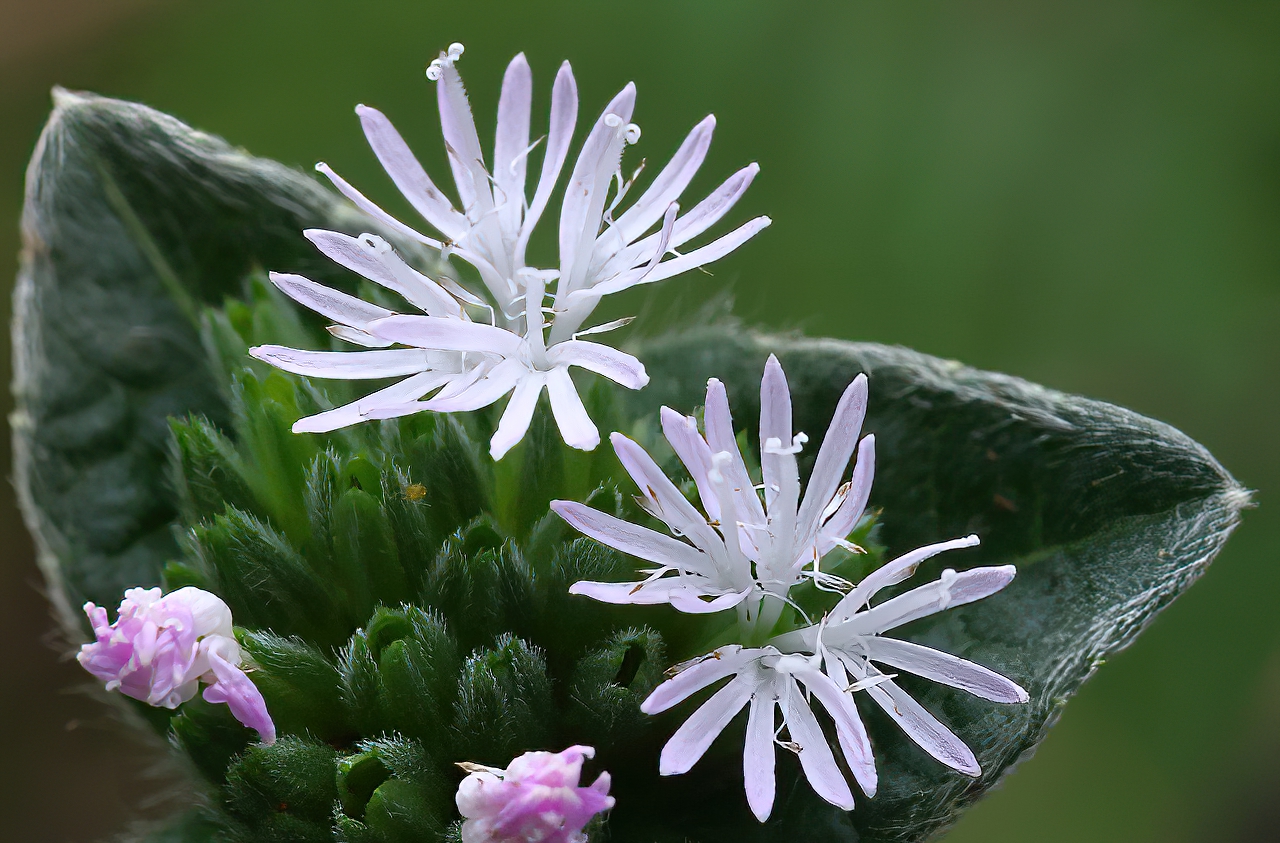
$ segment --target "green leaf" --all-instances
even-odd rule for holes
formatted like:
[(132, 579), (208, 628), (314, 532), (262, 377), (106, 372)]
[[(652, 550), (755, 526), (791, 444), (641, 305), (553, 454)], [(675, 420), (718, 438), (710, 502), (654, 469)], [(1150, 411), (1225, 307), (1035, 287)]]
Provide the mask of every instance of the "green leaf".
[[(1017, 565), (1018, 578), (998, 595), (903, 627), (903, 637), (985, 664), (1022, 684), (1032, 695), (1028, 705), (995, 705), (935, 683), (907, 682), (911, 693), (970, 745), (985, 771), (976, 782), (945, 769), (912, 744), (873, 706), (864, 709), (880, 769), (880, 791), (847, 816), (797, 789), (766, 828), (742, 827), (743, 840), (775, 839), (783, 828), (807, 828), (806, 836), (831, 840), (922, 841), (947, 824), (1038, 745), (1066, 702), (1109, 654), (1127, 646), (1152, 619), (1203, 572), (1237, 524), (1250, 497), (1200, 445), (1168, 426), (1126, 410), (899, 348), (821, 340), (780, 339), (727, 327), (650, 343), (642, 354), (653, 382), (631, 402), (637, 415), (654, 414), (661, 403), (688, 413), (702, 403), (708, 376), (726, 382), (738, 427), (752, 428), (758, 419), (760, 373), (768, 353), (778, 353), (795, 398), (795, 427), (812, 437), (804, 452), (813, 457), (842, 389), (860, 371), (871, 380), (866, 430), (876, 433), (877, 469), (871, 505), (883, 509), (879, 537), (891, 556), (921, 545), (975, 532), (982, 538), (981, 548), (928, 565), (900, 588), (926, 582), (945, 566)], [(695, 804), (669, 805), (668, 827), (694, 831), (696, 812), (705, 811), (706, 793)], [(741, 780), (731, 752), (720, 774)], [(735, 725), (717, 746), (741, 741), (741, 725)], [(725, 828), (703, 839), (725, 839)], [(795, 773), (781, 764), (781, 778)]]
[[(55, 90), (55, 105), (29, 167), (23, 217), (24, 251), (15, 297), (15, 474), (26, 517), (38, 539), (42, 564), (58, 613), (71, 628), (84, 624), (76, 608), (86, 599), (114, 606), (126, 586), (157, 584), (161, 565), (177, 551), (170, 528), (178, 503), (165, 481), (169, 432), (165, 418), (200, 414), (226, 430), (231, 419), (224, 384), (216, 375), (201, 342), (201, 308), (242, 292), (243, 280), (258, 267), (300, 274), (352, 290), (353, 277), (324, 258), (300, 234), (317, 225), (357, 234), (377, 227), (311, 178), (275, 162), (256, 158), (145, 106), (86, 94)], [(426, 259), (420, 248), (381, 231), (414, 259)]]
[(504, 634), (492, 648), (478, 652), (468, 659), (462, 671), (453, 723), (456, 744), (470, 754), (464, 760), (490, 765), (503, 766), (519, 753), (549, 747), (554, 725), (554, 703), (543, 654), (517, 638)]
[(272, 746), (253, 746), (227, 771), (226, 802), (228, 812), (247, 827), (249, 833), (241, 839), (269, 843), (303, 843), (307, 841), (330, 841), (331, 816), (338, 801), (336, 778), (336, 754), (329, 746), (292, 737), (284, 737)]
[(297, 638), (287, 638), (268, 632), (252, 632), (241, 635), (242, 645), (252, 660), (254, 683), (262, 693), (270, 713), (280, 733), (311, 736), (330, 743), (353, 738), (354, 728), (345, 716), (345, 708), (342, 703), (340, 677), (337, 666), (321, 652)]

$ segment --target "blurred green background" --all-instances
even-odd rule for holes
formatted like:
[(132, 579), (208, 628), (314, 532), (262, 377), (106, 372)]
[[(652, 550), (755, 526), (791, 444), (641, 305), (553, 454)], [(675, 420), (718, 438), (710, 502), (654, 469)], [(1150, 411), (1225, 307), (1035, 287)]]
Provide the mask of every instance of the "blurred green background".
[[(691, 195), (697, 196), (741, 165), (758, 159), (763, 171), (734, 218), (769, 212), (776, 224), (705, 277), (694, 275), (645, 292), (659, 309), (731, 286), (738, 314), (755, 323), (821, 335), (896, 343), (1124, 405), (1178, 426), (1205, 445), (1258, 496), (1260, 504), (1208, 574), (1132, 648), (1109, 662), (1070, 707), (1040, 753), (959, 823), (950, 843), (1022, 841), (1272, 841), (1280, 831), (1280, 625), (1274, 622), (1280, 589), (1280, 514), (1269, 496), (1280, 480), (1280, 3), (1158, 2), (783, 3), (758, 0), (571, 3), (288, 0), (182, 3), (159, 0), (0, 0), (0, 215), (0, 254), (17, 255), (23, 168), (48, 110), (52, 83), (140, 100), (261, 154), (304, 168), (321, 159), (398, 210), (351, 111), (361, 101), (385, 109), (439, 177), (445, 165), (425, 63), (452, 40), (469, 47), (461, 66), (485, 132), (506, 60), (526, 50), (544, 103), (558, 61), (569, 57), (579, 78), (585, 122), (630, 78), (637, 83), (643, 140), (631, 155), (665, 161), (689, 127), (710, 110), (719, 118), (718, 138)], [(9, 840), (91, 841), (120, 831), (140, 801), (155, 800), (166, 783), (145, 775), (155, 758), (83, 693), (78, 667), (58, 658), (28, 541), (5, 485), (0, 512), (3, 635), (10, 665), (0, 709), (8, 729), (0, 775), (0, 814)]]

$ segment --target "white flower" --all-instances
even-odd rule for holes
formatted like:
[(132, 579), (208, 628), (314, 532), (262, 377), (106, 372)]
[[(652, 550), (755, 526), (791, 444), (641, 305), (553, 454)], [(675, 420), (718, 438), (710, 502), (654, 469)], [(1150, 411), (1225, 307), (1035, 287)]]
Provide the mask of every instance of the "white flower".
[[(725, 387), (715, 378), (708, 382), (705, 410), (705, 434), (698, 432), (696, 420), (664, 407), (660, 413), (665, 436), (695, 482), (705, 515), (688, 502), (641, 448), (619, 433), (611, 437), (620, 460), (644, 494), (640, 502), (688, 544), (572, 502), (554, 501), (551, 508), (581, 532), (609, 546), (656, 564), (639, 583), (577, 582), (570, 591), (613, 603), (670, 603), (681, 611), (714, 611), (740, 604), (744, 620), (766, 633), (780, 617), (789, 588), (809, 576), (828, 586), (834, 579), (820, 571), (820, 560), (852, 531), (865, 509), (874, 469), (874, 436), (857, 441), (867, 404), (867, 379), (860, 374), (844, 391), (820, 448), (802, 500), (797, 455), (808, 437), (793, 433), (791, 398), (785, 375), (775, 356), (769, 356), (761, 386), (760, 439), (764, 502), (751, 481), (735, 439)], [(856, 446), (859, 453), (851, 481), (841, 483)]]
[[(817, 699), (831, 716), (843, 754), (862, 791), (872, 797), (877, 789), (877, 777), (870, 743), (851, 696), (820, 669), (820, 659), (815, 655), (785, 654), (773, 647), (745, 649), (736, 645), (724, 647), (694, 662), (658, 687), (642, 704), (641, 710), (652, 715), (664, 711), (729, 676), (734, 678), (705, 701), (681, 726), (662, 749), (659, 773), (672, 776), (689, 771), (744, 705), (749, 705), (743, 764), (746, 795), (751, 810), (762, 823), (771, 813), (775, 792), (775, 743), (797, 754), (805, 774), (815, 791), (825, 800), (846, 810), (853, 810), (854, 798), (837, 764), (805, 693)], [(775, 711), (780, 711), (789, 739), (780, 741)]]
[[(567, 61), (561, 66), (553, 86), (549, 129), (544, 139), (530, 143), (532, 76), (523, 54), (511, 61), (503, 81), (491, 169), (486, 163), (463, 85), (454, 65), (464, 49), (455, 43), (427, 71), (436, 83), (442, 130), (460, 204), (458, 208), (436, 187), (384, 114), (362, 105), (357, 110), (371, 147), (405, 198), (441, 236), (427, 236), (389, 215), (323, 164), (317, 166), (361, 210), (394, 231), (461, 259), (476, 269), (487, 294), (482, 299), (453, 282), (437, 283), (414, 271), (379, 238), (308, 231), (311, 240), (335, 261), (397, 292), (427, 315), (399, 315), (290, 275), (272, 278), (288, 295), (336, 321), (334, 336), (368, 347), (407, 346), (374, 352), (302, 352), (270, 345), (251, 350), (256, 357), (288, 370), (320, 378), (412, 377), (338, 410), (300, 421), (295, 431), (326, 431), (367, 419), (392, 417), (420, 411), (455, 412), (480, 409), (513, 392), (490, 446), (498, 460), (524, 436), (544, 386), (565, 443), (588, 451), (600, 440), (568, 373), (570, 365), (587, 369), (636, 390), (649, 381), (641, 363), (629, 354), (578, 337), (622, 326), (626, 320), (582, 329), (602, 296), (683, 273), (725, 256), (771, 222), (762, 216), (699, 248), (682, 254), (678, 249), (707, 230), (734, 206), (759, 169), (754, 163), (734, 175), (682, 216), (677, 201), (705, 158), (715, 121), (710, 116), (697, 126), (643, 194), (620, 216), (613, 215), (631, 186), (619, 170), (622, 151), (641, 134), (631, 120), (636, 90), (630, 83), (610, 103), (590, 131), (573, 168), (560, 213), (558, 271), (528, 266), (525, 254), (530, 235), (545, 210), (566, 158), (577, 115), (577, 87)], [(525, 190), (529, 153), (542, 142), (542, 168), (531, 199)], [(464, 306), (486, 308), (492, 325), (472, 323)], [(547, 308), (549, 282), (556, 284)]]
[(977, 535), (922, 547), (900, 557), (869, 574), (836, 605), (822, 623), (779, 636), (770, 643), (785, 651), (794, 648), (822, 653), (828, 675), (840, 686), (864, 689), (915, 743), (943, 764), (969, 776), (981, 775), (981, 768), (969, 747), (896, 684), (878, 665), (891, 667), (1001, 703), (1026, 703), (1027, 692), (1011, 680), (983, 666), (931, 648), (881, 635), (909, 622), (990, 596), (1011, 583), (1017, 571), (1013, 565), (981, 567), (959, 573), (946, 568), (939, 579), (870, 607), (869, 600), (882, 589), (907, 580), (924, 560), (947, 550), (977, 546)]

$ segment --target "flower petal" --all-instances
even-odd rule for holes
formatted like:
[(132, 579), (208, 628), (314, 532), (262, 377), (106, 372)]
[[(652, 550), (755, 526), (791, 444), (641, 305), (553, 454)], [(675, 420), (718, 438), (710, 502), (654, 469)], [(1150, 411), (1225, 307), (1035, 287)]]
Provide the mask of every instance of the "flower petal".
[(669, 709), (701, 690), (728, 676), (735, 674), (751, 661), (760, 657), (762, 651), (758, 649), (745, 649), (737, 645), (730, 645), (717, 650), (684, 669), (658, 686), (640, 706), (642, 712), (653, 715)]
[(854, 800), (848, 785), (835, 762), (834, 756), (823, 732), (794, 679), (789, 679), (786, 683), (782, 705), (788, 731), (793, 742), (799, 744), (798, 754), (804, 774), (817, 794), (828, 802), (847, 811), (854, 809)]
[(440, 372), (423, 372), (343, 406), (296, 421), (291, 428), (294, 433), (324, 433), (376, 418), (389, 418), (401, 415), (407, 415), (427, 409), (418, 399), (447, 382), (453, 375)]
[(289, 372), (310, 377), (338, 379), (361, 379), (394, 377), (415, 374), (432, 368), (431, 352), (421, 349), (399, 349), (344, 352), (307, 351), (272, 345), (253, 347), (248, 351), (252, 357)]
[[(892, 680), (887, 680), (868, 686), (866, 691), (872, 698), (904, 731), (908, 737), (938, 761), (966, 775), (974, 777), (981, 775), (981, 768), (971, 750), (951, 731)], [(867, 671), (862, 669), (855, 663), (845, 662), (855, 676), (860, 680), (867, 678)]]
[(343, 324), (367, 331), (370, 322), (393, 315), (393, 311), (365, 302), (360, 299), (332, 289), (295, 274), (271, 272), (269, 278), (273, 284), (292, 299), (318, 313)]
[(736, 519), (736, 512), (722, 514), (719, 500), (708, 474), (713, 468), (712, 451), (697, 430), (696, 421), (664, 406), (659, 411), (664, 434), (676, 454), (693, 478), (705, 511), (712, 520), (722, 522), (722, 527), (726, 530), (734, 529), (732, 525), (723, 524), (726, 519)]
[(851, 695), (831, 677), (816, 668), (810, 671), (796, 672), (797, 677), (811, 694), (821, 702), (835, 723), (839, 743), (850, 769), (863, 792), (870, 798), (876, 794), (878, 780), (873, 753), (866, 730)]
[(772, 693), (758, 693), (751, 701), (746, 732), (744, 751), (744, 782), (747, 801), (752, 812), (761, 823), (765, 822), (771, 813), (776, 792), (774, 735), (775, 731), (775, 702)]
[(439, 191), (394, 126), (384, 114), (375, 108), (359, 105), (356, 111), (369, 144), (384, 169), (407, 200), (428, 222), (448, 239), (456, 239), (467, 230), (466, 218), (454, 209), (450, 200)]
[(620, 461), (639, 487), (647, 501), (656, 507), (662, 520), (676, 533), (686, 535), (701, 550), (707, 553), (715, 552), (717, 545), (722, 548), (723, 542), (706, 520), (680, 492), (645, 451), (637, 444), (620, 433), (614, 432), (610, 438)]
[(944, 571), (941, 579), (906, 592), (866, 611), (859, 613), (846, 623), (831, 632), (857, 635), (878, 634), (946, 609), (976, 601), (998, 592), (1013, 580), (1017, 569), (1012, 565), (975, 568), (959, 573)]
[(576, 83), (569, 62), (565, 61), (559, 69), (552, 92), (549, 130), (546, 139), (543, 162), (538, 184), (523, 221), (515, 253), (516, 265), (523, 265), (527, 243), (548, 202), (568, 152), (576, 121), (578, 102)]
[(466, 388), (445, 396), (445, 392), (451, 388), (442, 389), (440, 394), (428, 401), (423, 409), (439, 412), (470, 412), (492, 404), (511, 391), (529, 370), (517, 360), (506, 360), (493, 368), (484, 376)]
[(869, 636), (862, 639), (872, 660), (903, 670), (930, 680), (967, 691), (979, 697), (1001, 703), (1025, 703), (1030, 699), (1026, 691), (1004, 676), (978, 664), (938, 650), (901, 640), (876, 636)]
[(357, 238), (336, 232), (319, 229), (310, 229), (302, 232), (322, 253), (339, 264), (398, 294), (430, 315), (465, 318), (463, 309), (457, 300), (434, 281), (409, 266), (386, 241), (376, 235), (364, 234)]
[(442, 249), (443, 245), (440, 241), (425, 235), (400, 221), (378, 206), (338, 175), (326, 164), (322, 162), (315, 165), (316, 170), (326, 176), (337, 189), (341, 193), (367, 215), (391, 229), (410, 239), (423, 243), (436, 249)]
[(820, 518), (837, 491), (856, 446), (867, 407), (867, 377), (860, 373), (847, 387), (841, 397), (823, 439), (805, 490), (805, 494), (797, 518), (797, 555), (813, 542), (818, 532)]
[(835, 540), (843, 540), (853, 531), (866, 508), (872, 486), (875, 464), (875, 434), (869, 434), (861, 440), (850, 485), (838, 509), (822, 526), (819, 533), (818, 549), (819, 555), (824, 555), (835, 546)]
[(625, 387), (632, 389), (641, 389), (650, 381), (642, 363), (633, 356), (603, 344), (582, 340), (567, 340), (552, 346), (548, 351), (548, 359), (554, 366), (577, 366), (604, 376)]
[(498, 427), (491, 440), (490, 451), (492, 457), (495, 461), (500, 459), (512, 448), (522, 440), (530, 424), (546, 379), (538, 373), (529, 373), (516, 383), (512, 396), (501, 417)]
[(714, 115), (707, 115), (687, 136), (675, 154), (642, 195), (615, 223), (612, 230), (619, 239), (620, 245), (626, 245), (643, 234), (660, 219), (668, 205), (678, 200), (705, 159), (716, 123)]
[(547, 388), (553, 414), (565, 443), (571, 447), (587, 451), (593, 450), (599, 443), (600, 438), (598, 430), (588, 415), (566, 368), (559, 365), (546, 373)]
[(510, 331), (489, 325), (430, 316), (392, 315), (368, 323), (366, 330), (377, 336), (410, 346), (447, 351), (466, 351), (491, 353), (509, 357), (518, 353), (522, 340), (520, 336)]
[(959, 538), (918, 548), (887, 563), (864, 578), (843, 598), (836, 605), (830, 613), (829, 628), (833, 628), (848, 620), (883, 588), (900, 583), (912, 576), (923, 561), (948, 550), (971, 547), (980, 544), (976, 535)]
[(712, 563), (705, 555), (690, 545), (653, 530), (634, 524), (572, 501), (552, 501), (550, 508), (579, 532), (614, 549), (664, 567), (672, 567), (678, 570), (705, 573), (715, 570)]
[(473, 224), (492, 209), (492, 196), (478, 135), (463, 83), (452, 60), (440, 64), (440, 77), (437, 81), (437, 97), (442, 133), (464, 213)]
[(726, 468), (721, 468), (731, 483), (740, 516), (745, 520), (757, 525), (765, 524), (765, 513), (748, 473), (736, 440), (727, 394), (723, 383), (713, 378), (708, 381), (704, 415), (707, 442), (712, 451), (729, 453), (732, 459)]
[(514, 242), (519, 233), (524, 206), (532, 92), (532, 74), (525, 55), (521, 52), (509, 64), (504, 75), (499, 101), (494, 151), (493, 174), (497, 212), (504, 235), (509, 241)]
[(677, 775), (687, 772), (701, 757), (733, 718), (750, 699), (757, 686), (757, 680), (753, 677), (739, 676), (713, 695), (684, 722), (663, 748), (660, 756), (659, 771), (662, 776)]
[(573, 584), (569, 590), (570, 594), (585, 596), (601, 602), (617, 605), (648, 605), (669, 604), (678, 611), (690, 614), (711, 614), (732, 607), (743, 600), (746, 595), (717, 588), (699, 589), (697, 582), (710, 583), (706, 578), (672, 576), (653, 580), (623, 583), (609, 583), (582, 581)]
[(210, 703), (226, 703), (236, 719), (246, 726), (257, 731), (263, 744), (272, 745), (276, 739), (276, 730), (261, 693), (242, 670), (224, 659), (215, 651), (210, 651), (209, 662), (217, 681), (205, 689), (203, 696)]

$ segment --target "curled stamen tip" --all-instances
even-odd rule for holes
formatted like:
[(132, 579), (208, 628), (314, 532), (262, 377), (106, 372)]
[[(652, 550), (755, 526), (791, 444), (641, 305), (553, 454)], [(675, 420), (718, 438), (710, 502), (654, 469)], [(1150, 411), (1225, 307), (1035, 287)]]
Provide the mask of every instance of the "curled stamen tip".
[(432, 81), (438, 81), (442, 77), (444, 68), (452, 66), (465, 52), (465, 46), (458, 42), (451, 43), (446, 51), (431, 62), (426, 71), (427, 78)]
[(465, 51), (465, 46), (459, 42), (452, 42), (447, 49), (447, 55), (449, 59), (455, 61), (461, 57)]
[(603, 119), (605, 125), (611, 128), (616, 128), (622, 124), (622, 120), (618, 115), (611, 113), (607, 113)]
[(637, 123), (630, 123), (626, 125), (624, 138), (627, 144), (633, 145), (637, 143), (641, 136), (641, 130)]

